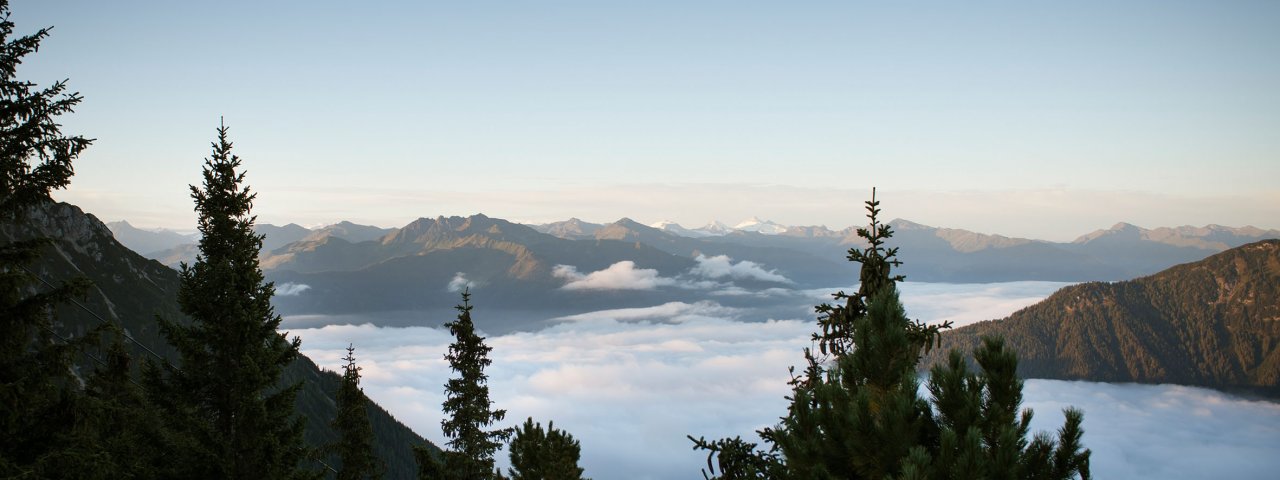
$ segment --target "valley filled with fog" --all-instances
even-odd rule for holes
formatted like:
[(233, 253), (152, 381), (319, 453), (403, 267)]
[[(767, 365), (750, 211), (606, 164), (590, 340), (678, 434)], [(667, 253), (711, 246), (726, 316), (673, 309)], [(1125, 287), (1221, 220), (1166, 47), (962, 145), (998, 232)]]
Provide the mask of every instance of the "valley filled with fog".
[[(505, 425), (516, 425), (528, 417), (564, 428), (580, 440), (586, 474), (595, 478), (696, 478), (705, 464), (705, 453), (693, 451), (685, 435), (716, 437), (740, 435), (755, 440), (754, 430), (770, 425), (786, 411), (788, 366), (799, 365), (815, 326), (811, 306), (827, 300), (834, 289), (775, 289), (738, 293), (768, 297), (767, 308), (723, 301), (728, 296), (707, 294), (704, 299), (578, 313), (532, 321), (526, 329), (488, 336), (493, 364), (487, 371), (495, 407), (508, 410)], [(1073, 405), (1085, 410), (1085, 445), (1093, 450), (1092, 471), (1099, 478), (1207, 477), (1211, 471), (1229, 478), (1259, 478), (1280, 467), (1280, 404), (1248, 400), (1211, 390), (1180, 386), (1032, 380), (1026, 382), (1024, 407), (1035, 409), (1032, 432), (1062, 425), (1062, 408)], [(440, 426), (444, 382), (453, 375), (442, 357), (453, 337), (435, 326), (453, 317), (419, 319), (420, 323), (398, 321), (394, 327), (374, 316), (287, 316), (283, 327), (303, 339), (302, 352), (325, 368), (338, 371), (347, 344), (355, 344), (366, 394), (420, 434), (442, 446)], [(1052, 282), (959, 284), (906, 282), (901, 286), (908, 316), (932, 323), (949, 320), (958, 325), (1002, 317), (1042, 299), (1067, 283)], [(481, 331), (486, 328), (485, 287), (473, 289), (474, 319)], [(608, 280), (574, 272), (564, 272), (566, 283)]]

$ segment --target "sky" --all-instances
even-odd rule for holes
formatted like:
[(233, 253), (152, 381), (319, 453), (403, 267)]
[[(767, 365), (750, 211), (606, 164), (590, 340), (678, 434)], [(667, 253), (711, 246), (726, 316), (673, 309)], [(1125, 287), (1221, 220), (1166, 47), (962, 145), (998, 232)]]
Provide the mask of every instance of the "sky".
[(347, 220), (394, 228), (420, 217), (479, 213), (526, 223), (578, 218), (605, 223), (625, 216), (645, 222), (672, 220), (693, 228), (717, 218), (731, 224), (753, 215), (791, 225), (860, 225), (862, 203), (877, 186), (887, 215), (936, 226), (1062, 241), (1124, 220), (1144, 227), (1219, 224), (1280, 229), (1280, 28), (1278, 2), (915, 2), (587, 1), (569, 2), (273, 1), (175, 2), (155, 0), (14, 0), (11, 17), (20, 33), (52, 25), (52, 34), (18, 72), (43, 86), (64, 78), (85, 100), (63, 123), (65, 131), (97, 139), (78, 161), (72, 187), (56, 195), (108, 221), (126, 219), (139, 226), (190, 229), (195, 223), (188, 194), (223, 117), (259, 198), (254, 208), (261, 222), (318, 225)]
[[(693, 451), (685, 435), (719, 438), (738, 435), (755, 440), (754, 431), (773, 424), (786, 410), (788, 366), (800, 365), (816, 325), (811, 318), (765, 318), (709, 300), (692, 303), (675, 302), (643, 308), (605, 310), (562, 318), (559, 324), (536, 331), (487, 337), (493, 363), (486, 370), (495, 407), (508, 410), (504, 426), (520, 424), (528, 417), (544, 425), (550, 420), (579, 440), (587, 477), (648, 479), (697, 478), (705, 463), (705, 452)], [(1092, 450), (1091, 469), (1096, 478), (1150, 479), (1183, 478), (1273, 479), (1280, 460), (1280, 404), (1249, 400), (1210, 390), (1183, 386), (1116, 384), (1028, 379), (1024, 388), (1024, 407), (1034, 409), (1032, 432), (1055, 432), (1063, 423), (1062, 409), (1073, 406), (1084, 410), (1084, 445)], [(446, 330), (426, 327), (381, 327), (352, 318), (352, 323), (289, 330), (302, 338), (302, 352), (323, 367), (337, 371), (344, 364), (345, 348), (354, 342), (365, 393), (421, 435), (439, 444), (445, 440), (440, 432), (442, 386), (451, 375), (443, 356), (452, 338)], [(946, 318), (963, 323), (1003, 316), (1038, 301), (1063, 285), (1049, 282), (1017, 282), (979, 285), (907, 283), (903, 284), (903, 301), (910, 316), (933, 323)], [(828, 298), (825, 291), (796, 292), (792, 301), (811, 304)], [(472, 317), (482, 329), (488, 315), (481, 303)], [(506, 465), (505, 451), (496, 458)]]

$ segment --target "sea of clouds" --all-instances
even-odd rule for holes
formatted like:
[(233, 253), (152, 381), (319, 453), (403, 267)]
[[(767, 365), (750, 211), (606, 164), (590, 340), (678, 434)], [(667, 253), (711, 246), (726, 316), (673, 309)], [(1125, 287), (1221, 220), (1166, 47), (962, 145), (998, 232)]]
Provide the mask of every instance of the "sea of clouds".
[[(560, 318), (542, 330), (489, 337), (493, 365), (487, 370), (493, 401), (508, 412), (505, 425), (516, 425), (529, 416), (543, 423), (550, 420), (582, 441), (582, 464), (592, 478), (699, 478), (706, 454), (692, 450), (686, 435), (717, 437), (740, 435), (755, 439), (754, 430), (773, 424), (786, 408), (788, 366), (799, 365), (814, 327), (812, 318), (759, 320), (749, 311), (706, 300), (584, 313)], [(1055, 430), (1062, 422), (1061, 408), (1072, 405), (1085, 409), (1086, 446), (1093, 450), (1093, 470), (1096, 478), (1270, 478), (1280, 466), (1280, 404), (1246, 400), (1210, 390), (1186, 387), (1028, 380), (1025, 406), (1036, 410), (1033, 430)], [(355, 344), (366, 393), (416, 431), (439, 445), (445, 443), (439, 429), (444, 382), (452, 375), (442, 357), (452, 339), (446, 330), (424, 327), (384, 327), (355, 323), (291, 331), (303, 339), (303, 352), (325, 368), (339, 369), (348, 344)], [(911, 317), (933, 322), (949, 319), (961, 324), (1003, 316), (1041, 299), (1063, 285), (1044, 281), (981, 285), (903, 284), (903, 298)], [(795, 299), (825, 300), (829, 290), (796, 292)], [(482, 325), (483, 303), (473, 313)]]

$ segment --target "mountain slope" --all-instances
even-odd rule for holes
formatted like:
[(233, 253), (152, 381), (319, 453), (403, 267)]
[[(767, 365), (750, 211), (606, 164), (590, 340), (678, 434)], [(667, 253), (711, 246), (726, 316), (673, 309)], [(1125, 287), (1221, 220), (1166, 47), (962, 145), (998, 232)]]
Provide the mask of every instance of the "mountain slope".
[[(1157, 383), (1164, 382), (1227, 388), (1280, 387), (1280, 240), (1265, 240), (1228, 250), (1197, 262), (1175, 266), (1157, 274), (1128, 281), (1108, 283), (1094, 282), (1064, 288), (1041, 302), (1014, 313), (1006, 319), (973, 324), (942, 334), (942, 349), (972, 350), (981, 335), (1001, 333), (1018, 352), (1021, 374), (1030, 377), (1092, 380), (1097, 381)], [(943, 354), (936, 351), (929, 360), (938, 361)]]
[(172, 249), (181, 245), (193, 243), (198, 238), (194, 235), (185, 235), (166, 230), (147, 230), (136, 228), (124, 220), (116, 222), (111, 222), (106, 224), (117, 241), (134, 251), (146, 254)]
[[(32, 268), (37, 275), (53, 283), (79, 276), (87, 277), (94, 285), (82, 302), (90, 311), (122, 326), (127, 335), (173, 362), (175, 353), (160, 336), (154, 319), (156, 315), (184, 321), (175, 299), (179, 283), (177, 272), (133, 252), (116, 241), (103, 223), (74, 206), (66, 204), (48, 204), (46, 208), (36, 211), (21, 225), (0, 225), (0, 240), (7, 241), (41, 236), (53, 238), (55, 242)], [(340, 377), (333, 372), (322, 371), (309, 358), (301, 357), (284, 371), (284, 381), (306, 380), (297, 400), (298, 411), (306, 420), (306, 441), (317, 447), (338, 438), (329, 424), (336, 412), (335, 396)], [(377, 405), (370, 405), (370, 418), (374, 428), (376, 449), (388, 466), (388, 475), (392, 478), (408, 478), (416, 474), (416, 465), (409, 446), (426, 442)], [(81, 334), (100, 323), (93, 315), (73, 306), (64, 306), (58, 310), (58, 321), (64, 334)], [(129, 343), (137, 359), (149, 358), (141, 349)]]

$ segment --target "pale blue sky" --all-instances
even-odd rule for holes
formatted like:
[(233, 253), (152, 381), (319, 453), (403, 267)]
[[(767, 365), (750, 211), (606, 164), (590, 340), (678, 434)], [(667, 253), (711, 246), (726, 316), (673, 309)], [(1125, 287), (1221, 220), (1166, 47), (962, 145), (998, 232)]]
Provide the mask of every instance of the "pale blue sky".
[(420, 216), (484, 213), (529, 222), (578, 217), (594, 221), (671, 219), (693, 227), (716, 218), (732, 223), (753, 214), (785, 223), (842, 226), (860, 222), (859, 202), (873, 184), (882, 188), (888, 214), (928, 224), (1061, 240), (1124, 220), (1148, 227), (1213, 223), (1280, 228), (1280, 2), (602, 2), (225, 1), (221, 2), (14, 0), (12, 17), (21, 33), (54, 24), (53, 35), (20, 73), (43, 84), (64, 77), (86, 100), (65, 123), (67, 130), (99, 139), (80, 160), (72, 188), (59, 196), (109, 220), (127, 218), (143, 226), (189, 227), (193, 222), (186, 185), (195, 181), (220, 115), (224, 115), (260, 198), (256, 210), (263, 222), (317, 224), (343, 219), (396, 227)]

